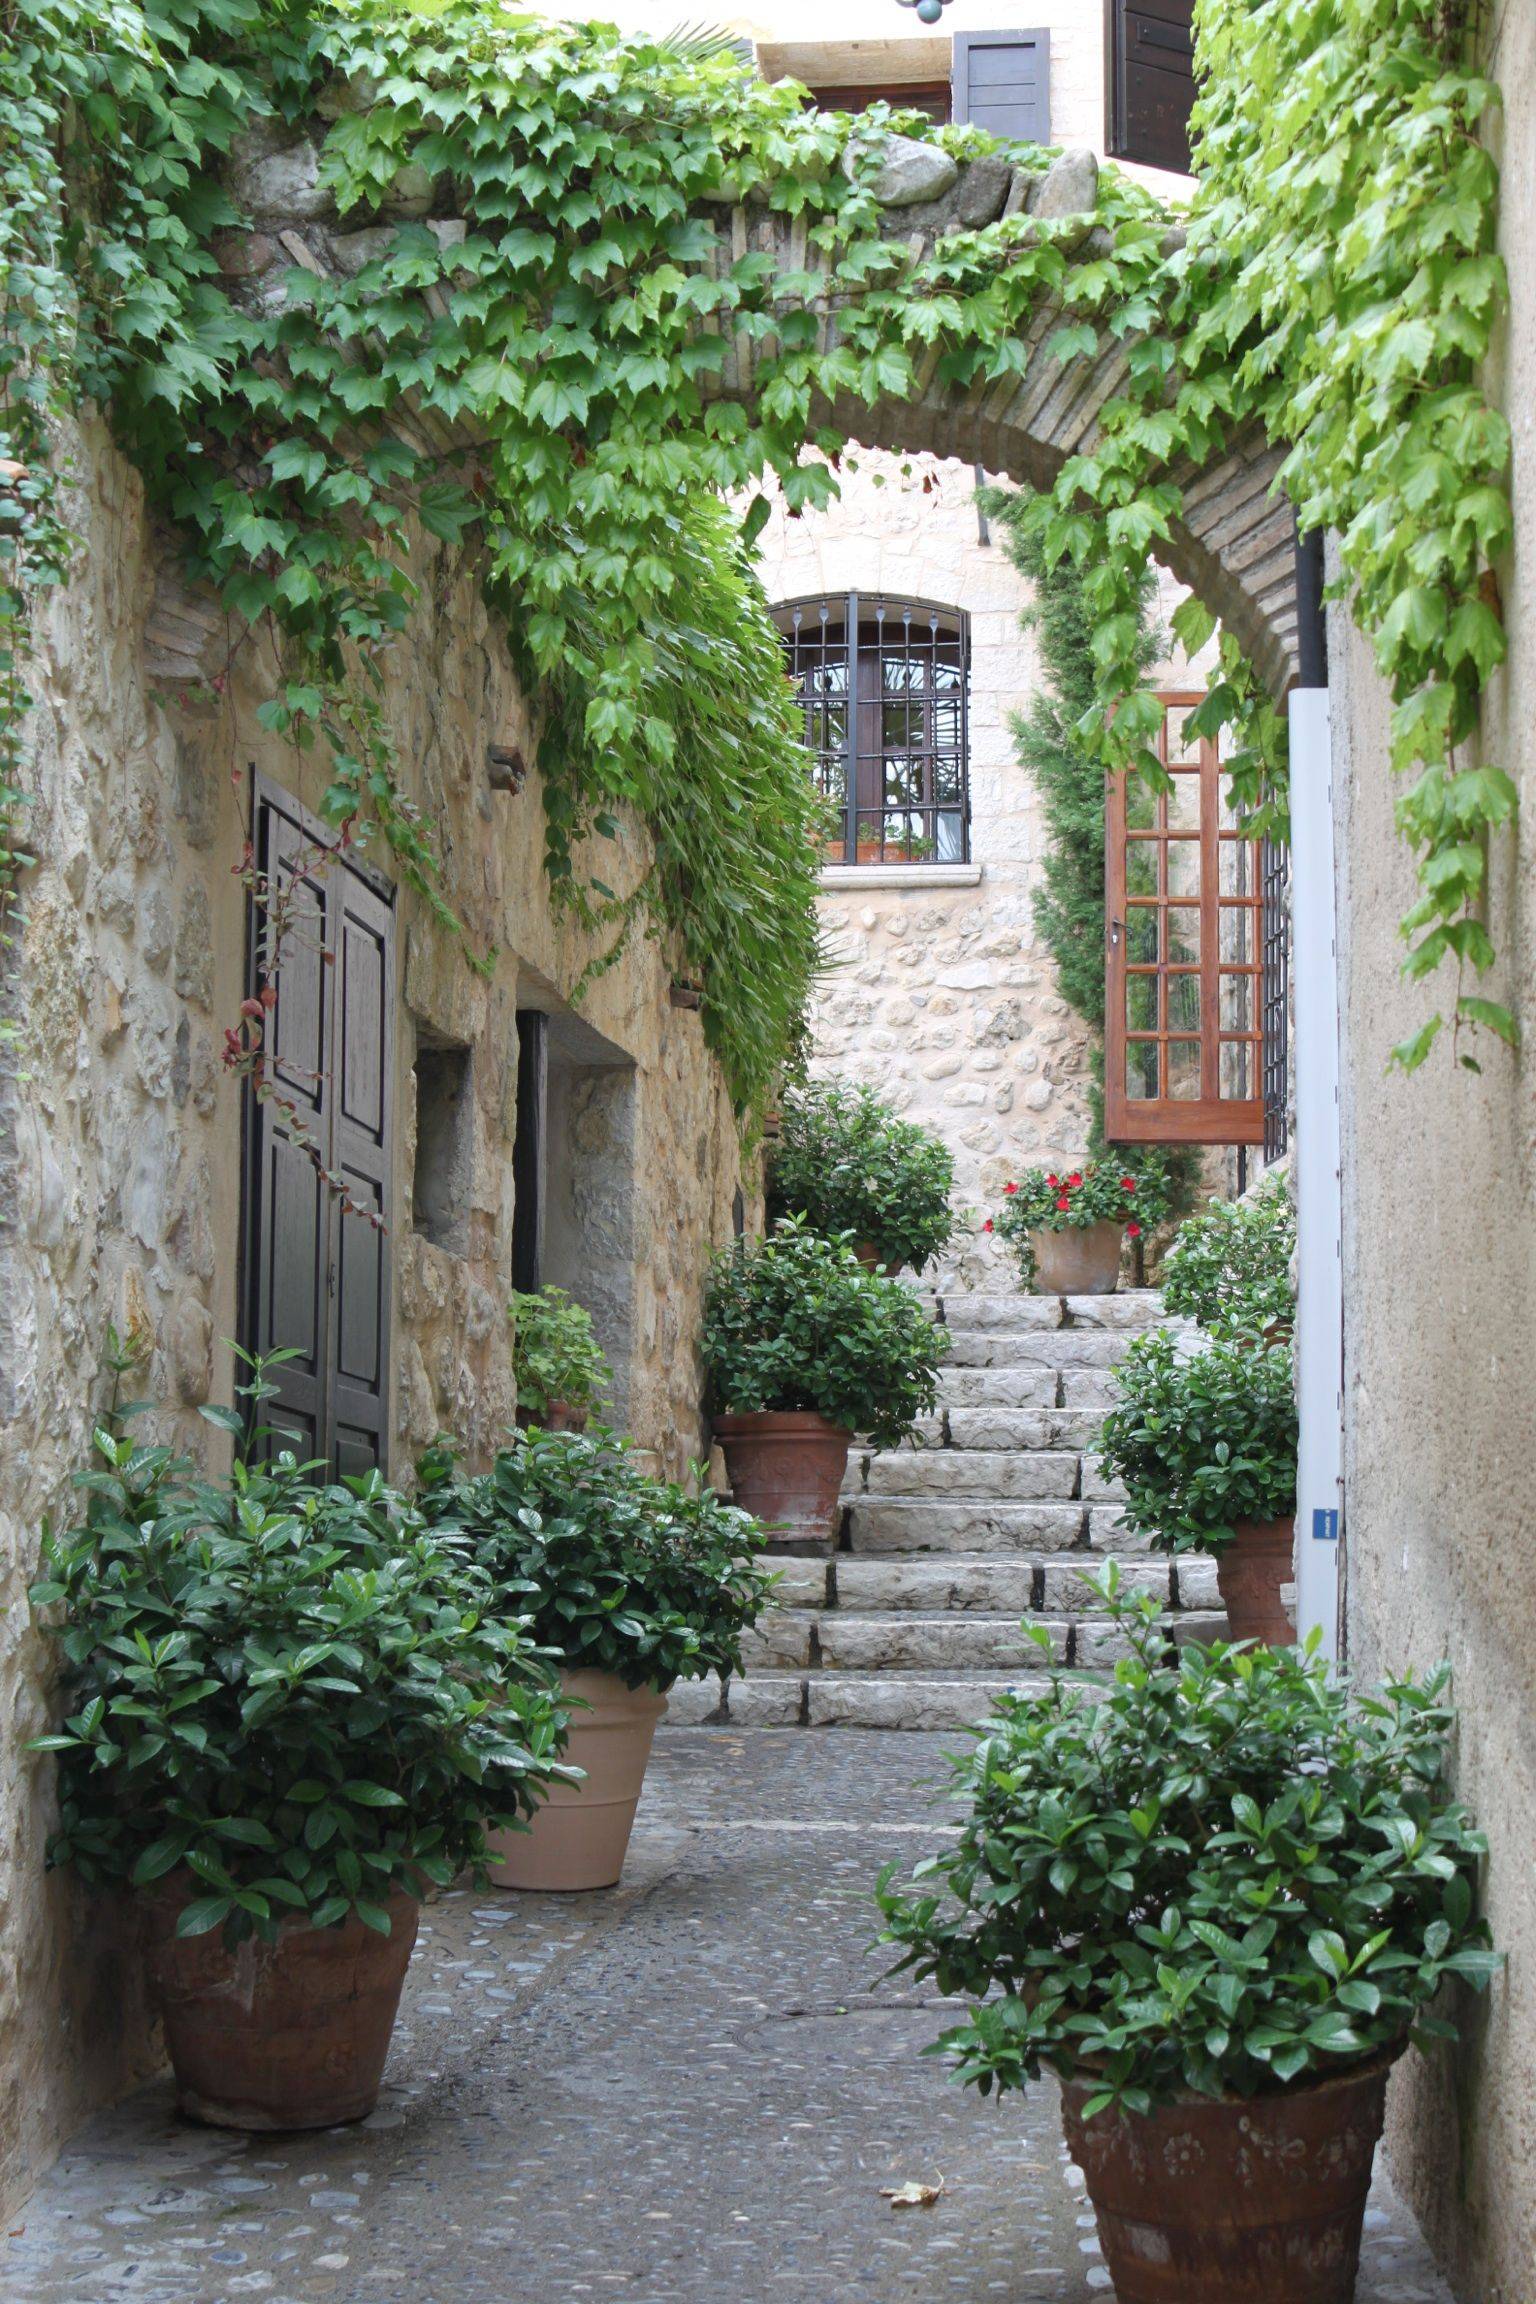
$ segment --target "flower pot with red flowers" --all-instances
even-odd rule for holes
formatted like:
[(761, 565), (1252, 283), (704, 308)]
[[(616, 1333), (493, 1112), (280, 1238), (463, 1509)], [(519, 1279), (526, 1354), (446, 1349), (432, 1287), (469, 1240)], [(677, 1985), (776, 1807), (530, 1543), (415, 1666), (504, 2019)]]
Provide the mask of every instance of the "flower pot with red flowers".
[(1168, 1331), (1153, 1331), (1135, 1340), (1115, 1372), (1116, 1402), (1101, 1430), (1101, 1470), (1124, 1483), (1123, 1518), (1158, 1549), (1212, 1553), (1232, 1636), (1283, 1646), (1295, 1637), (1283, 1590), (1292, 1583), (1298, 1430), (1291, 1351), (1286, 1343), (1268, 1344), (1252, 1333), (1209, 1339), (1197, 1350), (1182, 1350)]
[(738, 1243), (715, 1261), (707, 1292), (702, 1347), (715, 1407), (714, 1435), (722, 1448), (735, 1502), (766, 1525), (773, 1550), (826, 1554), (836, 1543), (841, 1517), (840, 1495), (851, 1439), (862, 1432), (878, 1447), (896, 1446), (936, 1407), (938, 1366), (947, 1341), (906, 1286), (866, 1272), (848, 1238), (823, 1239), (801, 1218), (789, 1218), (756, 1244)]
[(1047, 1295), (1108, 1294), (1117, 1289), (1123, 1240), (1136, 1238), (1166, 1210), (1166, 1195), (1156, 1175), (1136, 1176), (1117, 1163), (1101, 1161), (1059, 1171), (1031, 1170), (1005, 1185), (1003, 1207), (987, 1226), (1011, 1244), (1026, 1284)]
[(1443, 1984), (1484, 1985), (1498, 1966), (1476, 1904), (1482, 1837), (1443, 1779), (1452, 1716), (1445, 1669), (1361, 1703), (1322, 1658), (1298, 1652), (1170, 1645), (1155, 1597), (1125, 1593), (1113, 1563), (1085, 1582), (1116, 1625), (1128, 1653), (1107, 1688), (1086, 1692), (1057, 1670), (1043, 1692), (1004, 1696), (971, 1753), (952, 1764), (960, 1830), (909, 1884), (887, 1870), (878, 1894), (898, 1968), (965, 2002), (965, 2019), (944, 2041), (961, 2077), (987, 2093), (1026, 2088), (1048, 2071), (1060, 2082), (1067, 2147), (1084, 2176), (1116, 2298), (1132, 2304), (1350, 2304), (1389, 2066), (1412, 2039), (1453, 2034), (1454, 2000), (1430, 2013)]

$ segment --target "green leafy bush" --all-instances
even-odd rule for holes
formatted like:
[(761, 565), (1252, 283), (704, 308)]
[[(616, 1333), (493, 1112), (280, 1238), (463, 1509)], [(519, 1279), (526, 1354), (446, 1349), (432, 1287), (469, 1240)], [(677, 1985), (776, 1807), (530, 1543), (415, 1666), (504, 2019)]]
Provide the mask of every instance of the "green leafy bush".
[(609, 1381), (609, 1365), (595, 1338), (590, 1314), (561, 1288), (548, 1285), (535, 1293), (514, 1292), (508, 1309), (513, 1331), (513, 1366), (519, 1409), (541, 1418), (556, 1404), (587, 1411)]
[(60, 1824), (50, 1843), (50, 1862), (72, 1864), (88, 1882), (147, 1885), (184, 1867), (203, 1891), (181, 1912), (178, 1933), (273, 1937), (286, 1917), (328, 1926), (352, 1915), (386, 1933), (388, 1892), (446, 1885), (467, 1866), (483, 1878), (486, 1828), (513, 1827), (559, 1777), (564, 1724), (547, 1667), (516, 1620), (500, 1620), (489, 1575), (378, 1477), (321, 1485), (290, 1456), (210, 1481), (168, 1451), (104, 1429), (96, 1437), (100, 1468), (79, 1477), (88, 1502), (82, 1524), (45, 1544), (43, 1573), (31, 1594), (61, 1652), (67, 1719), (38, 1746), (60, 1754)]
[(456, 1479), (450, 1454), (439, 1448), (422, 1461), (423, 1507), (430, 1521), (461, 1535), (494, 1583), (499, 1607), (525, 1618), (533, 1637), (567, 1666), (613, 1673), (630, 1685), (665, 1689), (678, 1679), (741, 1671), (740, 1640), (767, 1602), (773, 1579), (759, 1557), (764, 1539), (757, 1522), (701, 1485), (696, 1493), (646, 1474), (626, 1441), (602, 1430), (595, 1434), (519, 1434), (478, 1478)]
[(1193, 1318), (1216, 1336), (1231, 1336), (1293, 1326), (1296, 1298), (1290, 1270), (1297, 1243), (1296, 1217), (1284, 1181), (1273, 1178), (1243, 1201), (1213, 1201), (1183, 1224), (1164, 1262), (1163, 1283), (1167, 1310)]
[(1291, 1353), (1286, 1345), (1218, 1340), (1185, 1355), (1167, 1332), (1154, 1330), (1135, 1340), (1117, 1370), (1116, 1403), (1101, 1428), (1101, 1471), (1124, 1482), (1128, 1500), (1122, 1509), (1128, 1523), (1166, 1551), (1221, 1551), (1238, 1521), (1273, 1519), (1295, 1511), (1298, 1431)]
[(1038, 1169), (1027, 1170), (1019, 1181), (1005, 1184), (1003, 1206), (983, 1227), (1005, 1239), (1013, 1249), (1026, 1287), (1035, 1279), (1036, 1259), (1030, 1235), (1037, 1230), (1085, 1229), (1103, 1220), (1120, 1223), (1133, 1241), (1162, 1218), (1169, 1204), (1167, 1172), (1156, 1166), (1136, 1173), (1118, 1159), (1095, 1162), (1059, 1174)]
[(821, 1238), (801, 1217), (782, 1220), (767, 1237), (749, 1246), (740, 1242), (714, 1260), (706, 1300), (702, 1346), (716, 1405), (726, 1412), (813, 1411), (850, 1432), (864, 1433), (879, 1446), (896, 1446), (936, 1404), (938, 1364), (948, 1341), (930, 1321), (907, 1286), (865, 1273), (848, 1243)]
[(929, 1130), (900, 1118), (872, 1089), (841, 1082), (810, 1082), (786, 1092), (781, 1103), (781, 1133), (768, 1171), (770, 1207), (774, 1213), (805, 1215), (814, 1229), (831, 1237), (849, 1233), (856, 1244), (870, 1243), (887, 1263), (907, 1263), (916, 1271), (947, 1245), (953, 1230), (953, 1160), (945, 1144)]
[(1171, 1657), (1154, 1598), (1123, 1596), (1114, 1564), (1090, 1582), (1131, 1647), (1106, 1691), (1052, 1676), (1047, 1693), (1005, 1697), (974, 1751), (954, 1765), (954, 1792), (968, 1809), (957, 1840), (901, 1886), (886, 1872), (879, 1888), (887, 1941), (900, 1947), (898, 1966), (976, 2003), (939, 2045), (981, 2092), (1024, 2086), (1045, 2071), (1096, 2078), (1089, 2114), (1115, 2104), (1142, 2114), (1180, 2089), (1255, 2096), (1422, 2036), (1454, 2037), (1453, 2024), (1426, 2011), (1448, 1978), (1481, 1987), (1497, 1965), (1476, 1906), (1477, 1861), (1486, 1844), (1442, 1782), (1451, 1725), (1444, 1667), (1425, 1681), (1395, 1680), (1378, 1695), (1353, 1698), (1315, 1652), (1189, 1646)]

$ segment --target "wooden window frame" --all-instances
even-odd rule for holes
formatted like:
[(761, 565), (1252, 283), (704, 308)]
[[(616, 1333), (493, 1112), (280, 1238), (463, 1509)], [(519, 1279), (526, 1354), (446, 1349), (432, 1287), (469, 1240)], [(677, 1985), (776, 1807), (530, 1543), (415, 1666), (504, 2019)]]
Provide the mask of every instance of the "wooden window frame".
[[(1109, 1141), (1128, 1143), (1203, 1143), (1260, 1147), (1266, 1140), (1264, 1012), (1264, 879), (1259, 843), (1254, 841), (1251, 895), (1222, 896), (1221, 846), (1237, 837), (1221, 825), (1222, 767), (1215, 742), (1202, 738), (1198, 744), (1200, 873), (1198, 894), (1186, 906), (1199, 912), (1199, 951), (1196, 963), (1170, 968), (1164, 934), (1160, 932), (1155, 962), (1131, 961), (1129, 927), (1133, 911), (1151, 910), (1164, 931), (1169, 907), (1167, 810), (1160, 799), (1155, 828), (1135, 831), (1128, 822), (1129, 776), (1111, 773), (1106, 789), (1106, 945), (1105, 1132)], [(1185, 1098), (1167, 1094), (1169, 1041), (1199, 1044), (1199, 1095)], [(1169, 1030), (1168, 986), (1179, 973), (1198, 979), (1199, 1030)], [(1132, 1047), (1156, 1043), (1158, 1051), (1158, 1096), (1132, 1099), (1127, 1090), (1127, 1062)], [(1131, 845), (1142, 842), (1161, 849), (1156, 894), (1131, 894), (1126, 862)], [(1221, 1031), (1222, 976), (1246, 978), (1249, 988), (1246, 1032)], [(1223, 1043), (1247, 1046), (1248, 1096), (1223, 1098), (1220, 1091)], [(1156, 985), (1155, 1027), (1132, 1030), (1127, 1023), (1128, 985), (1137, 975)], [(1169, 691), (1158, 695), (1164, 709), (1157, 749), (1164, 766), (1169, 765), (1169, 720), (1203, 702), (1203, 692)], [(1222, 910), (1247, 910), (1246, 959), (1222, 963)]]
[[(1107, 156), (1173, 174), (1189, 174), (1188, 156), (1183, 166), (1171, 166), (1167, 160), (1151, 157), (1146, 150), (1137, 149), (1129, 120), (1124, 28), (1127, 0), (1104, 0), (1104, 56), (1105, 146)], [(1162, 13), (1155, 5), (1138, 11), (1148, 16)]]

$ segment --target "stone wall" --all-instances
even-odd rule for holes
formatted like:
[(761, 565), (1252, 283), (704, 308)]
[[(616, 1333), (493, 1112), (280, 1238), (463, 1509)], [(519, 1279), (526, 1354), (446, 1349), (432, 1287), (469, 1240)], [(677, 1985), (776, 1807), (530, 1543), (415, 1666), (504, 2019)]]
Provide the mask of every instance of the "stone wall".
[(1363, 1674), (1450, 1658), (1460, 1715), (1455, 1778), (1489, 1837), (1486, 1906), (1509, 1967), (1484, 2006), (1460, 2006), (1469, 2034), (1459, 2051), (1404, 2057), (1390, 2092), (1389, 2141), (1395, 2168), (1465, 2304), (1529, 2304), (1536, 2245), (1536, 1893), (1531, 1820), (1536, 1811), (1536, 1521), (1532, 1508), (1536, 1279), (1536, 876), (1531, 849), (1536, 816), (1536, 197), (1536, 16), (1508, 0), (1493, 15), (1489, 66), (1508, 107), (1496, 145), (1503, 174), (1501, 244), (1511, 272), (1512, 307), (1488, 382), (1514, 427), (1516, 546), (1499, 575), (1512, 652), (1486, 699), (1482, 746), (1519, 784), (1522, 829), (1493, 843), (1489, 922), (1501, 959), (1492, 989), (1524, 1022), (1524, 1051), (1513, 1057), (1483, 1035), (1480, 1077), (1458, 1067), (1448, 1039), (1413, 1079), (1386, 1072), (1389, 1048), (1455, 992), (1448, 971), (1429, 988), (1404, 985), (1397, 922), (1414, 897), (1411, 861), (1393, 829), (1386, 701), (1364, 643), (1335, 612), (1331, 624), (1344, 1056), (1346, 1626), (1352, 1662)]
[[(272, 670), (178, 588), (171, 556), (146, 522), (137, 481), (94, 428), (81, 435), (72, 519), (83, 541), (74, 581), (45, 606), (39, 638), (25, 933), (13, 957), (5, 1003), (22, 1027), (19, 1061), (4, 1084), (0, 1199), (0, 2206), (16, 2202), (86, 2108), (135, 2082), (155, 2056), (120, 1923), (43, 1870), (52, 1767), (23, 1748), (49, 1721), (47, 1664), (25, 1601), (44, 1518), (70, 1510), (70, 1474), (85, 1463), (109, 1323), (139, 1348), (133, 1392), (163, 1402), (158, 1435), (212, 1456), (223, 1443), (196, 1411), (229, 1395), (236, 1330), (242, 1097), (221, 1066), (222, 1034), (245, 992), (245, 896), (236, 876), (257, 772), (314, 805), (321, 771), (258, 726)], [(488, 789), (486, 745), (529, 741), (526, 712), (471, 575), (440, 546), (423, 546), (416, 566), (422, 601), (393, 665), (386, 700), (398, 758), (443, 849), (447, 891), (478, 949), (500, 954), (486, 978), (407, 890), (399, 892), (393, 1167), (393, 1469), (444, 1426), (482, 1454), (514, 1408), (508, 1333), (518, 1007), (552, 1010), (576, 1112), (557, 1182), (570, 1210), (559, 1277), (579, 1296), (594, 1281), (632, 1430), (670, 1468), (698, 1453), (702, 1426), (695, 1340), (705, 1253), (729, 1235), (741, 1161), (728, 1103), (695, 1014), (671, 1006), (666, 952), (642, 941), (593, 985), (576, 1020), (568, 997), (591, 951), (547, 901), (537, 777), (518, 797)], [(463, 1160), (466, 1207), (451, 1251), (412, 1229), (413, 1071), (419, 1043), (468, 1047), (472, 1122)], [(200, 701), (187, 675), (227, 670), (221, 692)]]
[[(829, 509), (792, 518), (777, 503), (759, 541), (757, 564), (775, 602), (855, 590), (937, 602), (966, 611), (971, 634), (970, 866), (832, 867), (824, 874), (822, 912), (832, 964), (812, 1013), (815, 1070), (869, 1082), (907, 1115), (938, 1131), (953, 1152), (962, 1225), (945, 1271), (978, 1285), (1006, 1256), (979, 1228), (1009, 1178), (1028, 1165), (1069, 1166), (1083, 1156), (1089, 1128), (1090, 1034), (1056, 990), (1053, 966), (1033, 927), (1032, 905), (1045, 839), (1040, 799), (1016, 759), (1009, 725), (1042, 680), (1036, 641), (1019, 623), (1030, 592), (997, 538), (983, 542), (975, 502), (976, 474), (960, 463), (859, 451)], [(1175, 657), (1153, 675), (1161, 687), (1203, 686), (1203, 678)], [(1164, 623), (1182, 592), (1165, 578), (1157, 604)]]

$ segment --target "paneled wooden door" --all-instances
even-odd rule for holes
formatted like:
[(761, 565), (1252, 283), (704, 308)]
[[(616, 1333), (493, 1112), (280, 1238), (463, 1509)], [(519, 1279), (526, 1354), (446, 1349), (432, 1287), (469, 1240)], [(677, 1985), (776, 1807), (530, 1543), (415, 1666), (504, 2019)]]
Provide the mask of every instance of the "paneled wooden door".
[[(257, 789), (256, 864), (283, 907), (276, 971), (277, 1002), (266, 1023), (272, 1095), (247, 1095), (243, 1222), (242, 1341), (248, 1350), (293, 1349), (297, 1356), (271, 1371), (279, 1392), (266, 1414), (304, 1456), (323, 1457), (341, 1474), (388, 1466), (390, 1152), (393, 1105), (395, 922), (391, 892), (379, 878), (327, 851), (327, 835), (290, 797), (263, 783)], [(270, 906), (251, 905), (248, 970), (253, 987), (266, 975), (275, 915)], [(321, 1168), (342, 1180), (356, 1212), (347, 1212)]]
[(1263, 1042), (1263, 880), (1260, 844), (1243, 833), (1223, 800), (1221, 766), (1214, 742), (1185, 736), (1185, 722), (1201, 694), (1167, 693), (1158, 754), (1170, 773), (1171, 791), (1156, 792), (1140, 779), (1111, 775), (1106, 803), (1106, 1132), (1111, 1141), (1260, 1145), (1265, 1137)]

